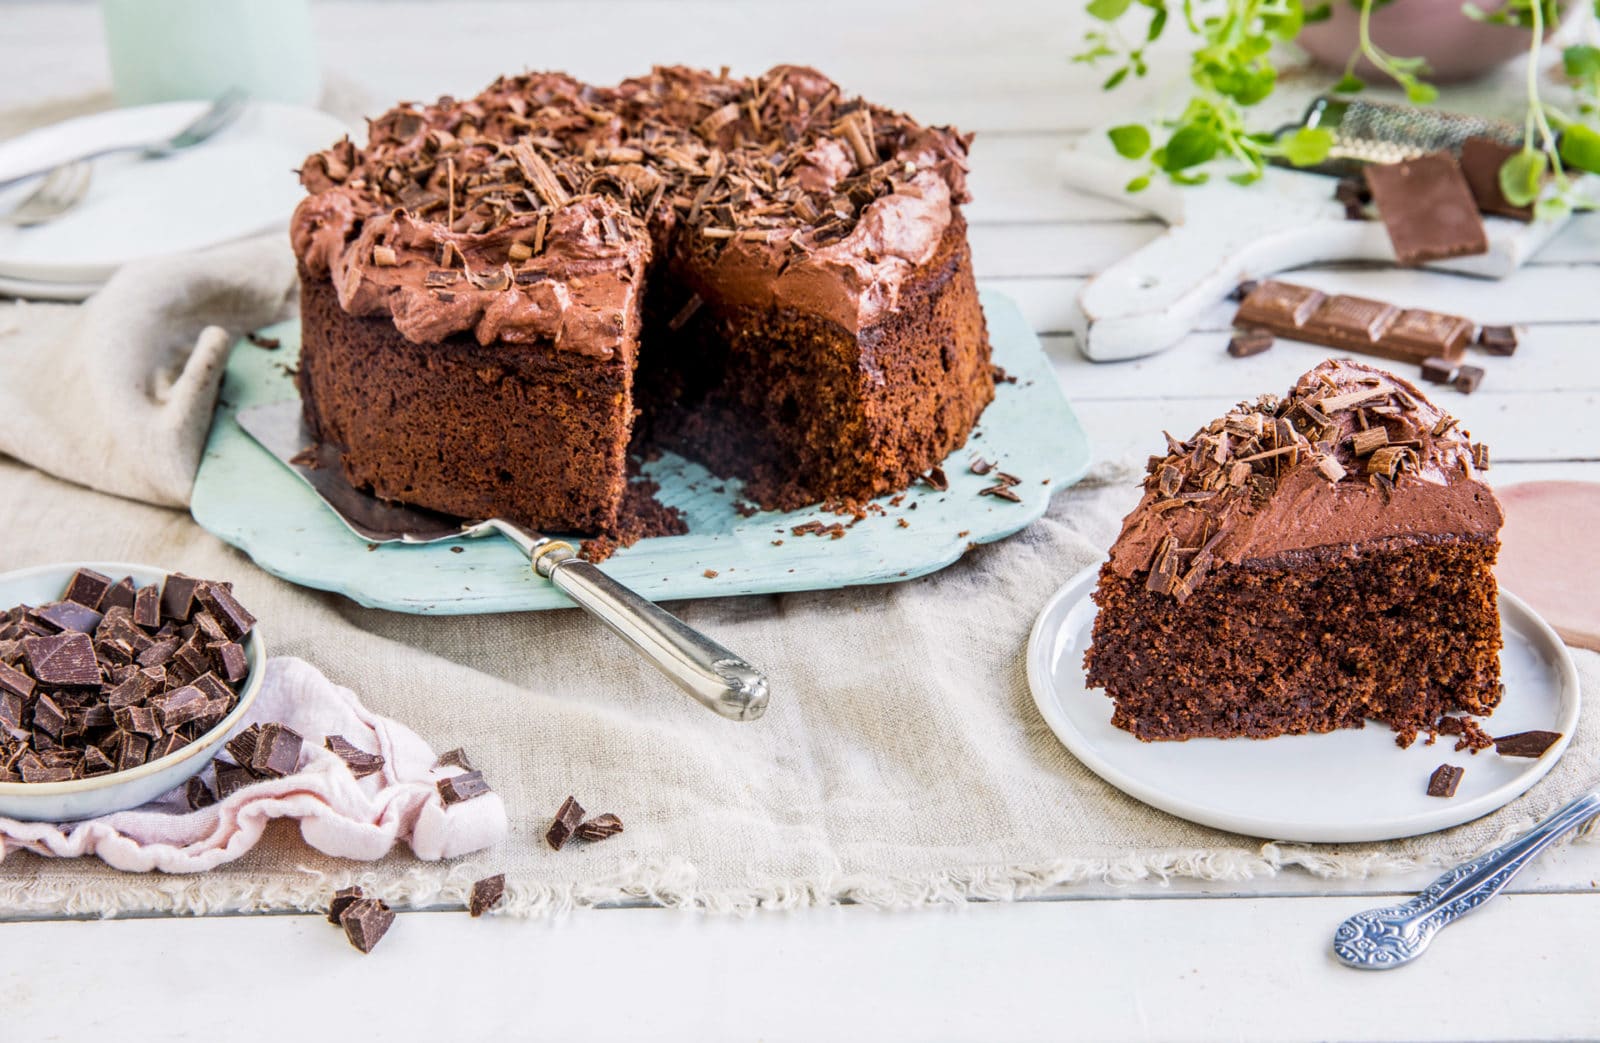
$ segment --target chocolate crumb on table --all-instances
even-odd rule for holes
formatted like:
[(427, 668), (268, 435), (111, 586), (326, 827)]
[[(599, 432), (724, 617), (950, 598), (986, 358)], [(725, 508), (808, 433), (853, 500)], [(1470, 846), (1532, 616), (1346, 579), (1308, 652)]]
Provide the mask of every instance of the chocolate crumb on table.
[(1493, 741), (1497, 753), (1502, 756), (1537, 758), (1541, 756), (1562, 738), (1562, 733), (1537, 730), (1532, 730), (1505, 736), (1495, 737)]
[(1434, 771), (1430, 777), (1427, 789), (1427, 795), (1435, 797), (1449, 798), (1454, 796), (1460, 781), (1464, 774), (1464, 768), (1447, 764), (1441, 764)]
[(1227, 346), (1227, 354), (1236, 358), (1250, 357), (1268, 351), (1275, 343), (1275, 337), (1271, 332), (1261, 329), (1238, 330), (1232, 337)]
[(469, 915), (476, 919), (501, 902), (505, 893), (505, 874), (497, 874), (477, 881), (472, 885), (469, 901)]
[(340, 922), (350, 943), (363, 954), (370, 953), (391, 927), (395, 919), (395, 914), (385, 902), (375, 899), (361, 898), (345, 907), (340, 916)]
[(560, 807), (546, 834), (547, 843), (558, 852), (575, 833), (584, 820), (585, 811), (573, 796), (569, 795)]
[(624, 832), (623, 823), (616, 814), (606, 813), (583, 822), (575, 829), (575, 834), (578, 839), (591, 842), (603, 840)]
[(281, 341), (277, 338), (264, 336), (254, 331), (246, 332), (246, 339), (252, 344), (265, 350), (275, 350), (280, 347)]

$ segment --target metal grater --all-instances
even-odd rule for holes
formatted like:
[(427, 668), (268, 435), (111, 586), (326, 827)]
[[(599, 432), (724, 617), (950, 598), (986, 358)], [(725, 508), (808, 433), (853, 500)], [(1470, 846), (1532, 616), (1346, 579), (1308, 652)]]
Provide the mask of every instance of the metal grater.
[[(1333, 132), (1334, 144), (1328, 158), (1318, 165), (1292, 168), (1336, 177), (1359, 173), (1364, 165), (1396, 163), (1442, 149), (1458, 153), (1467, 137), (1486, 137), (1516, 148), (1522, 144), (1523, 129), (1504, 120), (1360, 99), (1347, 100), (1323, 95), (1311, 102), (1300, 122), (1283, 129), (1322, 128)], [(1274, 159), (1278, 165), (1289, 166), (1286, 160)]]

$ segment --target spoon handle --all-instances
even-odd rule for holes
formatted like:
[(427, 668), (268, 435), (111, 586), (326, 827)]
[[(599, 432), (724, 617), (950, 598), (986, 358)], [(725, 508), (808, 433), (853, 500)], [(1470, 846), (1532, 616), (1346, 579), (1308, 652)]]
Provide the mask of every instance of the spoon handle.
[(1552, 842), (1600, 814), (1600, 789), (1580, 796), (1524, 834), (1480, 856), (1448, 870), (1415, 897), (1400, 905), (1367, 910), (1345, 920), (1336, 931), (1333, 944), (1334, 955), (1347, 965), (1362, 969), (1387, 969), (1410, 962), (1424, 951), (1437, 931), (1473, 911), (1504, 889), (1510, 881)]

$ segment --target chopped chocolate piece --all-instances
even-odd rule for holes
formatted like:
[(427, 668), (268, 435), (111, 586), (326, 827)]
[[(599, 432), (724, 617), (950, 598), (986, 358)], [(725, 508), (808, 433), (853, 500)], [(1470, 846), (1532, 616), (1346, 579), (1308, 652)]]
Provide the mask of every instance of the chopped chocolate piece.
[(121, 708), (115, 711), (113, 716), (118, 727), (127, 732), (158, 738), (163, 732), (156, 710), (152, 707), (135, 705)]
[(255, 780), (248, 770), (240, 766), (215, 762), (216, 800), (225, 800), (236, 791), (249, 785)]
[(481, 772), (471, 771), (462, 774), (437, 780), (436, 787), (445, 805), (450, 805), (470, 800), (491, 791)]
[(203, 581), (178, 573), (173, 573), (166, 578), (161, 593), (160, 607), (162, 618), (188, 622), (193, 609), (193, 599), (196, 588)]
[(1506, 160), (1521, 150), (1517, 147), (1486, 137), (1470, 137), (1463, 142), (1460, 150), (1459, 165), (1477, 207), (1482, 212), (1528, 222), (1534, 218), (1533, 204), (1518, 206), (1506, 199), (1501, 188), (1499, 174)]
[(233, 640), (241, 640), (251, 629), (257, 620), (237, 600), (229, 589), (220, 584), (205, 582), (195, 588), (195, 598), (220, 624), (227, 637)]
[(1229, 294), (1228, 299), (1237, 302), (1241, 301), (1251, 293), (1252, 293), (1259, 284), (1257, 280), (1244, 280), (1237, 284)]
[(546, 834), (547, 843), (555, 850), (560, 850), (573, 835), (584, 820), (585, 812), (573, 796), (569, 795), (561, 805), (556, 816)]
[(1440, 764), (1430, 776), (1427, 789), (1427, 795), (1435, 797), (1449, 798), (1454, 796), (1460, 781), (1464, 774), (1464, 768), (1447, 764)]
[(1537, 758), (1541, 756), (1562, 737), (1562, 733), (1546, 731), (1533, 730), (1494, 738), (1494, 745), (1498, 755), (1507, 756)]
[(1468, 394), (1473, 393), (1481, 384), (1486, 372), (1480, 367), (1464, 365), (1459, 368), (1452, 385), (1461, 393)]
[(1423, 379), (1435, 383), (1448, 384), (1455, 380), (1458, 370), (1457, 365), (1449, 360), (1438, 358), (1429, 358), (1424, 360), (1421, 365), (1421, 374)]
[(208, 699), (232, 699), (233, 691), (213, 673), (208, 671), (193, 679), (190, 684), (197, 689)]
[(584, 822), (577, 827), (575, 834), (578, 839), (592, 842), (605, 839), (623, 832), (623, 825), (619, 817), (611, 813), (606, 813)]
[(149, 754), (149, 761), (155, 761), (176, 752), (189, 744), (189, 740), (176, 733), (170, 733), (153, 740)]
[[(137, 671), (119, 684), (106, 695), (106, 704), (110, 710), (114, 710), (140, 703), (162, 687), (165, 671), (158, 667)], [(161, 671), (160, 676), (154, 671)]]
[(33, 754), (24, 754), (18, 764), (23, 781), (27, 783), (45, 783), (71, 780), (73, 776), (73, 770), (65, 765), (49, 765)]
[(62, 599), (93, 609), (99, 609), (107, 591), (113, 586), (109, 577), (90, 569), (80, 568), (73, 573)]
[(1438, 152), (1393, 164), (1366, 166), (1364, 173), (1374, 201), (1385, 224), (1399, 264), (1411, 267), (1435, 260), (1487, 253), (1488, 241), (1478, 205), (1460, 167), (1450, 152)]
[(116, 767), (118, 771), (124, 771), (146, 763), (149, 747), (149, 739), (141, 735), (124, 732), (120, 734)]
[(268, 777), (282, 777), (293, 773), (297, 769), (303, 741), (300, 735), (282, 724), (274, 722), (263, 726), (256, 738), (248, 767), (254, 775)]
[(224, 679), (231, 683), (239, 683), (248, 675), (248, 659), (241, 644), (234, 642), (224, 641), (208, 644), (207, 649), (218, 671)]
[(1275, 334), (1325, 346), (1419, 364), (1428, 357), (1460, 359), (1475, 327), (1466, 318), (1414, 309), (1399, 309), (1387, 303), (1340, 295), (1330, 297), (1312, 289), (1268, 279), (1242, 302), (1234, 317), (1234, 326), (1249, 329), (1264, 329)]
[(193, 723), (194, 733), (196, 737), (215, 726), (235, 707), (232, 699), (217, 699), (207, 701), (201, 709)]
[(224, 747), (238, 766), (247, 768), (252, 760), (261, 728), (260, 724), (252, 724), (246, 728), (242, 730), (227, 742)]
[(67, 714), (48, 694), (39, 696), (35, 702), (32, 719), (34, 728), (59, 740), (67, 723)]
[(22, 723), (25, 712), (25, 704), (22, 696), (9, 692), (0, 693), (0, 726), (14, 738), (25, 739), (29, 733)]
[(0, 661), (0, 692), (6, 692), (25, 699), (32, 694), (36, 685), (35, 680), (27, 674)]
[(195, 810), (215, 804), (217, 797), (198, 775), (189, 779), (186, 785), (186, 797), (191, 809)]
[(363, 888), (353, 885), (335, 892), (329, 903), (327, 918), (330, 923), (339, 925), (343, 913), (349, 906), (366, 897)]
[(207, 696), (197, 687), (192, 684), (175, 689), (151, 701), (155, 708), (162, 726), (166, 731), (170, 732), (204, 715), (208, 702)]
[(1236, 332), (1227, 345), (1227, 351), (1230, 356), (1237, 358), (1249, 357), (1269, 350), (1275, 344), (1275, 338), (1271, 332), (1260, 329), (1250, 329)]
[(356, 778), (363, 778), (381, 771), (385, 763), (385, 759), (381, 755), (369, 753), (361, 750), (339, 735), (332, 735), (325, 738), (325, 747), (343, 760)]
[(469, 901), (469, 914), (476, 919), (500, 902), (505, 894), (505, 874), (497, 874), (478, 880), (473, 884)]
[(43, 621), (58, 631), (67, 632), (93, 633), (102, 621), (102, 615), (94, 609), (72, 601), (60, 601), (34, 610), (33, 617)]
[(186, 683), (209, 671), (210, 658), (196, 638), (191, 637), (178, 648), (169, 664), (169, 671), (176, 667), (182, 667), (178, 672), (181, 679)]
[(995, 462), (986, 460), (980, 457), (974, 456), (969, 463), (969, 469), (972, 473), (980, 475), (985, 475), (991, 471), (995, 466)]
[(125, 576), (109, 588), (98, 605), (94, 606), (104, 613), (114, 608), (122, 608), (131, 612), (136, 600), (136, 589), (131, 577)]
[(84, 748), (82, 772), (84, 776), (93, 776), (107, 773), (113, 771), (115, 767), (113, 763), (100, 748), (93, 745)]
[(1490, 354), (1498, 356), (1512, 356), (1518, 347), (1518, 337), (1515, 327), (1502, 325), (1500, 326), (1485, 326), (1481, 328), (1478, 335), (1477, 344)]
[(220, 623), (209, 612), (202, 611), (194, 613), (191, 621), (195, 626), (198, 633), (203, 639), (206, 644), (226, 641), (227, 637)]
[(135, 661), (142, 667), (154, 667), (163, 666), (169, 662), (180, 646), (181, 642), (175, 638), (169, 638), (156, 641), (138, 654)]
[(471, 762), (463, 748), (458, 747), (440, 755), (433, 765), (434, 769), (449, 766), (456, 766), (470, 772), (476, 770)]
[(98, 685), (101, 679), (100, 670), (90, 637), (85, 633), (68, 632), (56, 635), (27, 637), (23, 642), (24, 652), (30, 673), (39, 683), (55, 686), (86, 687)]
[(1472, 443), (1470, 447), (1474, 468), (1480, 471), (1489, 470), (1491, 465), (1489, 447), (1483, 443)]
[(390, 928), (396, 916), (385, 903), (379, 900), (362, 898), (350, 904), (341, 914), (340, 921), (351, 944), (362, 953), (370, 953)]
[[(279, 339), (262, 335), (253, 331), (248, 331), (245, 338), (252, 344), (265, 350), (275, 350), (280, 347), (281, 343)], [(389, 254), (393, 255), (392, 248)]]
[(161, 613), (160, 594), (153, 584), (137, 591), (132, 614), (134, 624), (149, 630), (157, 629), (161, 623)]

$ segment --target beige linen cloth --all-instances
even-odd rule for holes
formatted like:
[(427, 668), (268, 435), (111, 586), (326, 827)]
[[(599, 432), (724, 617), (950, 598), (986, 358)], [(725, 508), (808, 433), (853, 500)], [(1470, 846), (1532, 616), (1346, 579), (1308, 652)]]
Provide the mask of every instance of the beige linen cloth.
[[(1266, 843), (1193, 825), (1142, 805), (1099, 780), (1062, 748), (1031, 703), (1022, 653), (1034, 616), (1055, 588), (1100, 556), (1136, 495), (1130, 467), (1103, 467), (1088, 481), (1057, 494), (1048, 516), (1010, 540), (977, 549), (933, 576), (886, 586), (675, 604), (673, 610), (769, 671), (775, 691), (770, 712), (755, 724), (727, 723), (695, 705), (580, 611), (444, 618), (389, 614), (276, 580), (196, 525), (180, 507), (208, 420), (222, 342), (205, 327), (263, 320), (287, 288), (288, 252), (281, 239), (196, 258), (131, 266), (83, 308), (0, 304), (0, 446), (16, 460), (0, 459), (0, 570), (53, 561), (120, 559), (231, 579), (261, 623), (270, 654), (299, 656), (441, 749), (463, 745), (507, 803), (512, 831), (501, 846), (453, 863), (424, 863), (403, 854), (362, 865), (321, 856), (279, 824), (247, 856), (202, 875), (120, 874), (93, 860), (43, 860), (22, 852), (0, 863), (0, 914), (316, 908), (335, 887), (357, 880), (394, 904), (460, 903), (476, 876), (506, 872), (509, 912), (528, 915), (579, 905), (640, 899), (726, 911), (851, 900), (893, 908), (973, 898), (1011, 899), (1077, 881), (1182, 876), (1238, 881), (1295, 865), (1332, 878), (1455, 861), (1536, 820), (1579, 790), (1600, 768), (1600, 725), (1587, 713), (1561, 765), (1530, 793), (1489, 818), (1424, 838), (1381, 844), (1318, 846)], [(551, 851), (542, 839), (552, 814), (570, 793), (591, 812), (620, 814), (627, 831), (607, 841)], [(1600, 692), (1600, 655), (1576, 652), (1585, 689)]]

